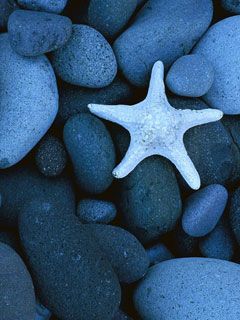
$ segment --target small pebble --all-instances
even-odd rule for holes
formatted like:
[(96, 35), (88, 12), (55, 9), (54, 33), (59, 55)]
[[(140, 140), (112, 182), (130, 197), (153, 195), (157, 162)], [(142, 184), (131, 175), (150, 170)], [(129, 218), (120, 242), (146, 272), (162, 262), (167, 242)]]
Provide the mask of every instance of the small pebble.
[(41, 304), (37, 302), (36, 305), (36, 312), (34, 320), (49, 320), (51, 317), (51, 312)]
[(83, 199), (78, 203), (77, 210), (77, 215), (81, 222), (84, 223), (100, 223), (107, 224), (116, 218), (116, 206), (111, 202), (102, 200), (88, 199)]
[(150, 261), (150, 265), (154, 265), (166, 260), (173, 259), (174, 257), (173, 255), (163, 243), (159, 243), (146, 249), (146, 251), (148, 255)]
[(183, 56), (174, 62), (169, 71), (166, 78), (166, 83), (169, 89), (174, 93), (181, 96), (192, 97), (199, 97), (207, 93), (212, 85), (214, 78), (214, 71), (212, 66), (203, 56), (196, 54), (192, 54)]
[(68, 1), (69, 0), (50, 0), (52, 1), (46, 0), (17, 0), (20, 6), (21, 5), (23, 7), (27, 9), (39, 11), (44, 11), (54, 13), (61, 13)]
[(67, 161), (67, 154), (64, 146), (60, 139), (54, 136), (49, 135), (43, 139), (39, 144), (35, 155), (35, 161), (38, 168), (41, 173), (46, 176), (50, 177), (54, 177), (60, 175), (64, 169), (66, 165)]
[(221, 185), (214, 184), (216, 185), (210, 185), (193, 193), (192, 195), (188, 197), (184, 205), (182, 220), (182, 226), (185, 232), (191, 236), (197, 237), (201, 237), (206, 235), (214, 229), (223, 213), (227, 203), (228, 197), (228, 193), (226, 189)]

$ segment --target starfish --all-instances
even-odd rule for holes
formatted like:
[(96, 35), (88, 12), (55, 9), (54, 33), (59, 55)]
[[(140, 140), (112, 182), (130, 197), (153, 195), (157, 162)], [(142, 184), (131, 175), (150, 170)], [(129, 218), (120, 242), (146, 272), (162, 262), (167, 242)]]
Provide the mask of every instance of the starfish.
[(200, 177), (193, 163), (188, 155), (183, 142), (183, 137), (185, 132), (192, 127), (216, 121), (221, 119), (223, 115), (222, 111), (210, 108), (201, 110), (179, 109), (173, 108), (168, 101), (165, 92), (164, 79), (164, 67), (162, 61), (157, 61), (154, 65), (152, 70), (148, 93), (145, 99), (141, 102), (131, 106), (125, 105), (111, 105), (89, 104), (88, 107), (92, 113), (102, 118), (119, 124), (129, 131), (131, 139), (129, 148), (125, 156), (119, 165), (113, 171), (114, 178), (122, 178), (126, 176), (145, 158), (154, 155), (159, 155), (168, 158), (176, 167), (191, 188), (196, 190), (200, 188)]

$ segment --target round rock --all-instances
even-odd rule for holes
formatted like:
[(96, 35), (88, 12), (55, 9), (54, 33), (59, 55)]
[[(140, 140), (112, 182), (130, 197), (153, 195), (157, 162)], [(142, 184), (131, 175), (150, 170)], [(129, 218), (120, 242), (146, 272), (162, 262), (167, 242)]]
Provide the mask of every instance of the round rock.
[(35, 300), (34, 289), (30, 275), (26, 267), (21, 259), (13, 249), (6, 245), (0, 242), (0, 301), (1, 319), (6, 320), (17, 320), (21, 319), (28, 320), (33, 320), (35, 313)]
[(167, 75), (166, 79), (166, 83), (169, 89), (174, 93), (181, 96), (192, 97), (199, 97), (207, 93), (211, 86), (213, 82), (214, 78), (214, 71), (212, 66), (203, 56), (196, 54), (192, 54), (181, 57), (173, 63)]
[(45, 11), (55, 13), (61, 13), (64, 8), (66, 5), (68, 0), (50, 0), (52, 1), (46, 0), (17, 0), (19, 4), (20, 5), (25, 8), (27, 9), (39, 11)]
[(148, 273), (138, 286), (135, 293), (134, 300), (136, 308), (140, 315), (141, 319), (159, 320), (159, 314), (165, 320), (193, 319), (196, 320), (216, 319), (221, 320), (238, 320), (240, 313), (237, 302), (240, 298), (239, 279), (240, 265), (234, 263), (222, 260), (203, 258), (186, 258), (184, 259), (176, 259), (165, 261), (149, 269)]
[(92, 115), (83, 113), (70, 118), (65, 125), (64, 130), (64, 141), (68, 152), (72, 161), (77, 181), (80, 187), (84, 190), (91, 193), (101, 193), (109, 187), (113, 180), (112, 171), (115, 165), (115, 149), (111, 137), (104, 124), (99, 119)]
[(166, 246), (162, 243), (158, 243), (158, 244), (152, 246), (147, 249), (146, 250), (148, 256), (150, 261), (150, 264), (153, 265), (158, 264), (158, 263), (166, 260), (173, 259), (174, 257), (173, 255)]
[(182, 226), (185, 232), (191, 236), (197, 237), (201, 237), (206, 235), (214, 229), (223, 213), (227, 203), (228, 197), (228, 193), (225, 187), (216, 184), (214, 185), (210, 185), (200, 190), (195, 192), (190, 196), (187, 199), (185, 203), (184, 208), (182, 219)]
[(185, 0), (181, 1), (169, 0), (149, 0), (138, 14), (132, 25), (118, 37), (114, 44), (114, 50), (118, 61), (119, 67), (127, 79), (135, 85), (140, 86), (147, 85), (152, 67), (157, 60), (161, 60), (167, 68), (178, 58), (183, 55), (188, 54), (198, 40), (207, 29), (212, 19), (213, 8), (211, 0)]
[(16, 10), (10, 15), (8, 22), (8, 33), (11, 46), (18, 54), (25, 56), (37, 56), (57, 49), (64, 45), (68, 40), (70, 38), (72, 30), (72, 24), (70, 19), (66, 17), (54, 14), (41, 12), (37, 12), (26, 10)]
[(73, 25), (73, 31), (69, 41), (61, 48), (52, 53), (52, 63), (57, 75), (65, 81), (80, 86), (94, 88), (100, 88), (109, 85), (115, 78), (117, 71), (117, 65), (114, 53), (111, 47), (104, 37), (96, 30), (86, 25)]
[(9, 42), (7, 34), (1, 34), (0, 37), (0, 72), (0, 133), (0, 169), (9, 167), (20, 161), (38, 142), (50, 127), (57, 113), (58, 107), (58, 94), (55, 76), (50, 63), (45, 56), (41, 56), (27, 59), (16, 54), (12, 49)]
[(240, 27), (240, 16), (234, 16), (220, 21), (212, 26), (203, 37), (194, 49), (194, 53), (202, 54), (209, 60), (214, 68), (215, 74), (213, 85), (203, 98), (211, 107), (220, 109), (227, 114), (240, 114), (240, 93), (238, 88), (240, 87), (240, 58), (239, 53), (240, 39), (240, 35), (238, 31)]

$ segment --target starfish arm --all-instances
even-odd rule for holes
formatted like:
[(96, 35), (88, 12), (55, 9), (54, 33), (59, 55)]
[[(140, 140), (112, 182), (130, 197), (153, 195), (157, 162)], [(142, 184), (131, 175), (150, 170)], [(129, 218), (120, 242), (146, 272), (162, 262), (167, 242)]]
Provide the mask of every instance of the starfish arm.
[(195, 190), (199, 189), (201, 184), (200, 177), (192, 161), (188, 155), (183, 143), (178, 143), (180, 144), (176, 144), (174, 149), (168, 157), (171, 161), (176, 167), (182, 176), (191, 188)]
[(88, 107), (91, 112), (99, 117), (109, 121), (117, 123), (129, 130), (131, 123), (134, 123), (134, 114), (133, 107), (132, 107), (125, 105), (109, 105), (93, 104), (89, 104)]
[(182, 118), (182, 122), (184, 131), (186, 131), (192, 127), (199, 125), (205, 124), (210, 122), (214, 122), (220, 120), (223, 116), (223, 112), (217, 109), (212, 109), (208, 108), (210, 109), (196, 110), (187, 110), (189, 109), (179, 111)]
[(156, 102), (158, 103), (162, 101), (165, 96), (165, 87), (163, 79), (164, 77), (164, 66), (162, 62), (160, 60), (156, 62), (155, 63), (152, 69), (151, 75), (148, 92), (147, 96), (147, 100), (149, 100), (152, 102)]

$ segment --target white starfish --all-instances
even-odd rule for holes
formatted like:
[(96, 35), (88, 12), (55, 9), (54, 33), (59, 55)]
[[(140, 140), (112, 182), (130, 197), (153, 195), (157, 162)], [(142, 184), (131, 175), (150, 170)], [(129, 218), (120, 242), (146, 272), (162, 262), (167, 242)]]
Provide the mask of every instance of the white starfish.
[(174, 164), (191, 188), (195, 189), (199, 189), (200, 185), (200, 177), (193, 163), (188, 155), (183, 142), (183, 136), (186, 131), (192, 127), (203, 124), (216, 121), (222, 118), (223, 114), (222, 111), (215, 109), (193, 110), (188, 109), (180, 110), (173, 108), (169, 103), (166, 96), (164, 83), (163, 79), (164, 75), (164, 67), (162, 61), (157, 61), (153, 66), (149, 88), (147, 96), (143, 101), (132, 106), (124, 105), (111, 105), (89, 104), (88, 107), (92, 113), (102, 118), (119, 124), (129, 131), (131, 139), (129, 148), (125, 156), (121, 162), (113, 171), (113, 175), (117, 178), (122, 178), (128, 175), (143, 159), (152, 155), (160, 155), (166, 157)]

